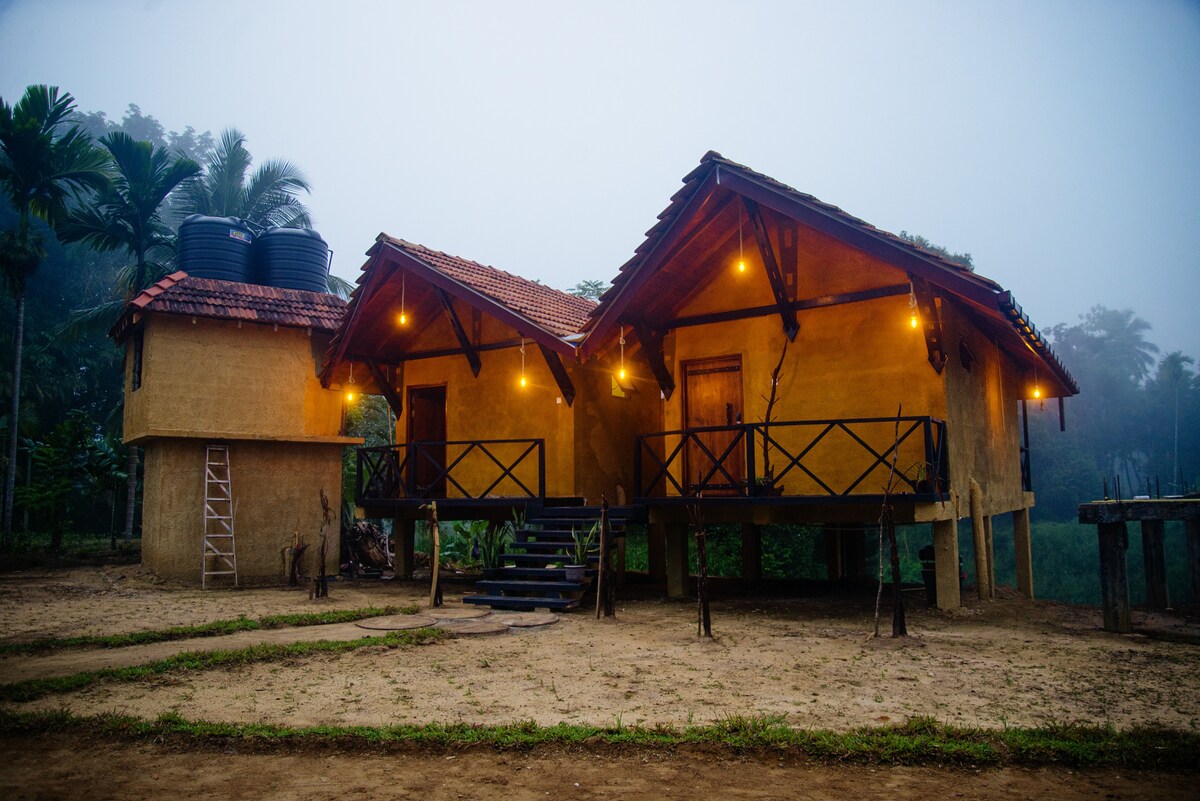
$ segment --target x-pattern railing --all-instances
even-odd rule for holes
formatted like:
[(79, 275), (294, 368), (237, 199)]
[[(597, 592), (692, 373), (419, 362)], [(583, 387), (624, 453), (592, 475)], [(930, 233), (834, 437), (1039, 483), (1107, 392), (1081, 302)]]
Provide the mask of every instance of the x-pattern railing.
[[(773, 472), (762, 480), (781, 487), (788, 473), (802, 473), (828, 497), (853, 495), (880, 466), (890, 471), (892, 458), (915, 441), (924, 455), (918, 469), (912, 472), (911, 465), (899, 464), (892, 491), (925, 494), (944, 492), (948, 482), (944, 421), (926, 416), (915, 417), (793, 421), (694, 428), (639, 436), (635, 460), (635, 482), (639, 497), (649, 498), (673, 493), (684, 496), (712, 487), (744, 497), (757, 495), (761, 479), (755, 468), (755, 456), (765, 445), (772, 454)], [(848, 436), (856, 453), (868, 458), (867, 467), (840, 490), (831, 486), (833, 479), (805, 461), (836, 431)], [(798, 445), (784, 443), (781, 433), (792, 434), (807, 427), (814, 432)], [(698, 474), (695, 484), (683, 472), (688, 459), (710, 463), (706, 471), (687, 466)], [(722, 435), (729, 436), (729, 443), (717, 455), (707, 442)], [(744, 449), (745, 477), (732, 464), (733, 460), (743, 461), (738, 449)], [(880, 440), (885, 429), (886, 440)], [(719, 476), (725, 481), (713, 482)]]
[[(504, 497), (545, 498), (545, 448), (543, 439), (501, 439), (434, 442), (418, 441), (390, 446), (357, 449), (358, 476), (356, 489), (358, 500), (427, 500), (446, 496), (443, 487), (452, 486), (463, 499), (485, 499), (508, 480), (519, 492)], [(516, 456), (505, 459), (500, 453), (504, 446), (517, 446)], [(527, 473), (536, 468), (536, 483)], [(465, 475), (470, 469), (472, 476)]]

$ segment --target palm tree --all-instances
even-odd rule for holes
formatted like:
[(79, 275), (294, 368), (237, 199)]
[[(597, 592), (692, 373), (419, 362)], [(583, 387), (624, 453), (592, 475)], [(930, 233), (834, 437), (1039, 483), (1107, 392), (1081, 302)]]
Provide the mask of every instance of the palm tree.
[(185, 213), (237, 217), (263, 227), (311, 227), (312, 221), (308, 209), (296, 197), (299, 192), (310, 193), (310, 186), (299, 168), (286, 160), (267, 160), (251, 172), (253, 158), (245, 146), (245, 135), (231, 127), (222, 133), (218, 144), (207, 158), (203, 178), (190, 184), (184, 191), (181, 206)]
[(1196, 363), (1192, 357), (1184, 355), (1182, 351), (1174, 351), (1164, 355), (1158, 366), (1154, 382), (1162, 389), (1171, 391), (1173, 397), (1174, 415), (1173, 454), (1171, 480), (1175, 485), (1177, 493), (1182, 491), (1182, 482), (1179, 467), (1179, 445), (1180, 387), (1186, 388), (1193, 377), (1188, 366)]
[(76, 126), (64, 129), (75, 106), (73, 97), (55, 87), (36, 85), (28, 87), (20, 100), (11, 107), (0, 97), (0, 188), (18, 215), (17, 228), (0, 234), (0, 265), (5, 283), (17, 302), (9, 442), (3, 506), (3, 532), (6, 537), (12, 532), (12, 506), (15, 483), (26, 284), (44, 257), (41, 238), (32, 230), (32, 220), (37, 217), (53, 227), (65, 216), (68, 201), (81, 192), (100, 189), (106, 184), (105, 156), (93, 147), (90, 137)]
[[(161, 219), (160, 210), (170, 194), (200, 173), (199, 164), (185, 157), (175, 155), (118, 131), (106, 135), (100, 142), (111, 158), (116, 169), (111, 184), (96, 195), (93, 201), (74, 211), (60, 227), (60, 239), (85, 243), (100, 251), (124, 251), (132, 261), (117, 274), (120, 298), (73, 315), (79, 319), (112, 321), (129, 300), (163, 276), (170, 268), (157, 257), (171, 253), (173, 231)], [(138, 448), (130, 444), (128, 457), (127, 504), (124, 539), (132, 540), (136, 495)]]

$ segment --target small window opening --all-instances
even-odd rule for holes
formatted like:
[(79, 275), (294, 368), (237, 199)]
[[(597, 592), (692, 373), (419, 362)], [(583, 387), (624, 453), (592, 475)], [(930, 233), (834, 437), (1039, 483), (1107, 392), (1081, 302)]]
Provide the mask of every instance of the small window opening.
[(144, 344), (143, 331), (140, 330), (135, 333), (132, 348), (132, 390), (137, 391), (140, 387), (142, 383), (143, 349)]

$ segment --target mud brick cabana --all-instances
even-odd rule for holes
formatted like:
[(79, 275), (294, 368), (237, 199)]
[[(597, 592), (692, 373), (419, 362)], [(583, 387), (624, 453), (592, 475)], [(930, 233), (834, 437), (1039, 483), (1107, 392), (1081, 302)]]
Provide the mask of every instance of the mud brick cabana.
[(690, 174), (597, 306), (498, 270), (384, 235), (376, 239), (321, 376), (324, 387), (345, 388), (352, 375), (363, 390), (383, 394), (398, 414), (398, 447), (360, 455), (359, 505), (370, 513), (409, 518), (431, 497), (474, 512), (523, 502), (606, 497), (643, 510), (649, 523), (651, 572), (664, 577), (672, 596), (686, 592), (688, 507), (701, 507), (705, 521), (743, 524), (744, 576), (755, 579), (760, 569), (758, 525), (791, 522), (825, 526), (831, 578), (854, 571), (863, 558), (863, 531), (875, 524), (886, 488), (898, 523), (929, 523), (935, 548), (939, 607), (959, 606), (957, 520), (972, 517), (982, 588), (991, 586), (991, 517), (1012, 514), (1019, 590), (1033, 596), (1028, 510), (1033, 504), (1023, 403), (1076, 395), (1078, 387), (1009, 292), (993, 281), (737, 163), (710, 152)]
[(362, 440), (342, 436), (343, 394), (322, 388), (316, 374), (346, 303), (334, 295), (190, 276), (178, 271), (136, 296), (110, 333), (125, 349), (124, 441), (144, 448), (142, 562), (166, 578), (200, 584), (207, 462), (210, 446), (222, 447), (232, 491), (232, 502), (215, 510), (233, 518), (238, 578), (242, 583), (281, 583), (287, 579), (287, 552), (297, 531), (308, 545), (305, 573), (317, 571), (316, 547), (324, 516), (319, 495), (324, 491), (334, 512), (329, 567), (337, 566), (342, 450)]

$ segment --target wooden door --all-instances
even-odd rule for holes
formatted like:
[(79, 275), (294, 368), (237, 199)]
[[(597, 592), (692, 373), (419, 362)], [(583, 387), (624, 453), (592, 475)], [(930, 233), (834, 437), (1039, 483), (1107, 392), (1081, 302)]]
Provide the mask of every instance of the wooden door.
[(410, 449), (410, 490), (424, 497), (443, 498), (446, 492), (446, 481), (442, 474), (446, 461), (446, 385), (410, 388), (408, 399), (408, 443), (425, 443)]
[[(743, 412), (742, 377), (740, 355), (715, 359), (684, 363), (684, 417), (686, 429), (741, 425)], [(745, 444), (738, 429), (724, 431), (701, 432), (690, 438), (685, 451), (686, 486), (690, 494), (701, 490), (706, 495), (722, 495), (741, 494), (745, 478)], [(720, 459), (720, 469), (715, 461)]]

